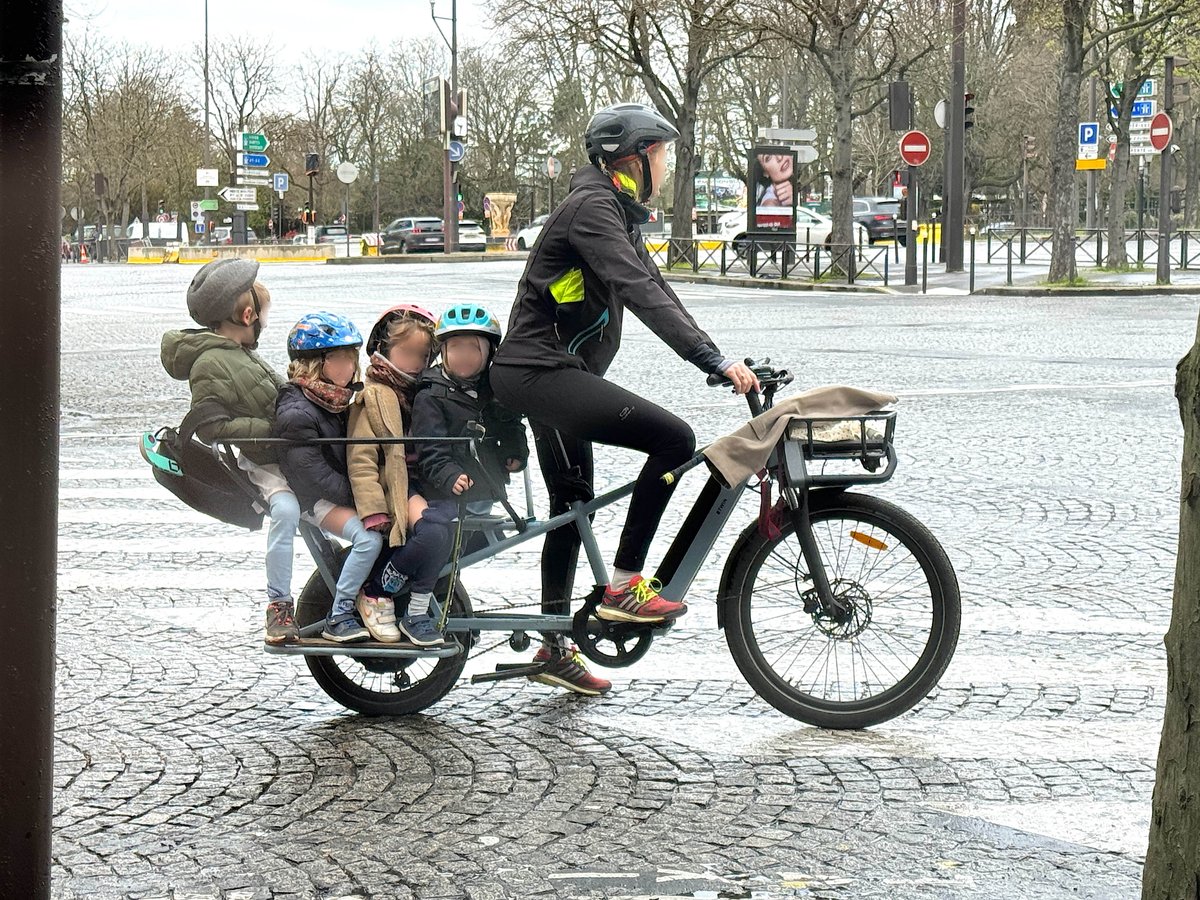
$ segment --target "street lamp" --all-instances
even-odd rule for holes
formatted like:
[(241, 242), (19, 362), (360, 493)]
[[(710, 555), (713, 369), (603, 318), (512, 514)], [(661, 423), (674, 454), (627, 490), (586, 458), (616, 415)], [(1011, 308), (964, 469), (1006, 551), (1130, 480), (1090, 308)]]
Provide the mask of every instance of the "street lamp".
[[(442, 135), (444, 148), (443, 171), (443, 215), (444, 251), (447, 255), (457, 250), (457, 206), (454, 188), (455, 165), (450, 159), (450, 135), (452, 128), (451, 122), (447, 122), (448, 129)], [(457, 27), (457, 0), (451, 0), (451, 16), (447, 18), (436, 15), (436, 0), (430, 0), (430, 14), (439, 33), (451, 52), (451, 65), (450, 96), (457, 104), (458, 92)], [(451, 35), (447, 38), (440, 23), (444, 21), (450, 23)]]

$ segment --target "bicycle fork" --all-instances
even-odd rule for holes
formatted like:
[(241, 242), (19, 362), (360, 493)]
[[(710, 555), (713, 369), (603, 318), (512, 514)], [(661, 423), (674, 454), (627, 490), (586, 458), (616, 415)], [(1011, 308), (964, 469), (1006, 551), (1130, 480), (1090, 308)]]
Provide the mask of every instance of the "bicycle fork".
[(811, 609), (806, 601), (805, 610), (809, 615), (823, 610), (835, 619), (840, 620), (851, 612), (849, 607), (835, 595), (818, 546), (812, 526), (810, 511), (810, 492), (805, 488), (798, 490), (788, 485), (781, 488), (782, 501), (791, 520), (819, 603), (819, 609)]

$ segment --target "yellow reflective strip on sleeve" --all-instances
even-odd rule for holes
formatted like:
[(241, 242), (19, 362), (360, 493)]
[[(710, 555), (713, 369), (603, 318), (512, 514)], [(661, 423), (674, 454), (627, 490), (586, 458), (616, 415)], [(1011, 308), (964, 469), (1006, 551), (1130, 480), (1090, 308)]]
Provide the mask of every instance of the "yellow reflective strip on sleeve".
[(549, 285), (550, 292), (557, 304), (566, 304), (580, 302), (584, 299), (584, 281), (582, 269), (577, 268), (569, 270)]

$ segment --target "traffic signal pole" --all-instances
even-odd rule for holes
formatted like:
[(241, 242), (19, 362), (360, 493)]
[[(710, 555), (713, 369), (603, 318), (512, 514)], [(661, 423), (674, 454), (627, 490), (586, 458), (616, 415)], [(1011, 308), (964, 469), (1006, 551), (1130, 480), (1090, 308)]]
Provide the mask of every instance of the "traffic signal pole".
[(5, 474), (4, 501), (0, 509), (0, 643), (5, 649), (0, 671), (0, 779), (4, 786), (3, 813), (0, 817), (0, 897), (42, 900), (50, 896), (53, 760), (59, 416), (62, 64), (62, 0), (0, 0), (0, 155), (0, 206), (11, 213), (0, 218), (0, 311), (9, 340), (0, 359), (0, 376), (13, 400), (5, 404), (6, 439), (0, 446), (0, 464)]
[(965, 213), (964, 179), (965, 121), (966, 117), (965, 56), (966, 0), (953, 0), (952, 17), (951, 85), (949, 102), (947, 183), (943, 189), (944, 203), (943, 227), (947, 232), (945, 243), (945, 256), (946, 272), (963, 272), (963, 237)]
[[(1160, 153), (1160, 176), (1156, 281), (1159, 285), (1169, 285), (1171, 281), (1171, 259), (1170, 255), (1171, 221), (1170, 199), (1172, 183), (1172, 143), (1169, 139), (1166, 146)], [(1163, 111), (1169, 115), (1174, 105), (1174, 78), (1175, 58), (1170, 56), (1165, 58), (1164, 80), (1162, 97)]]

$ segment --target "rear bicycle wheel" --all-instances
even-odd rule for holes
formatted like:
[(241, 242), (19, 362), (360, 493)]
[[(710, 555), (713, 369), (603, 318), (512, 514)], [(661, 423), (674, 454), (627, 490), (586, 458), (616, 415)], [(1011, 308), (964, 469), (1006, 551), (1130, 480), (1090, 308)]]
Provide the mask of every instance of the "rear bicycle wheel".
[[(419, 712), (443, 699), (455, 685), (465, 666), (467, 650), (466, 646), (453, 657), (407, 659), (336, 656), (305, 656), (305, 661), (313, 678), (326, 694), (345, 707), (368, 716), (403, 716)], [(299, 595), (296, 611), (297, 624), (302, 627), (324, 619), (332, 607), (332, 597), (320, 571), (315, 571)], [(471, 616), (472, 612), (469, 596), (461, 583), (457, 581), (451, 603), (450, 616)], [(472, 635), (447, 633), (445, 641), (462, 643), (469, 640)], [(444, 578), (435, 589), (435, 596), (444, 598), (447, 585)]]
[(812, 527), (839, 609), (822, 609), (791, 521), (785, 521), (777, 538), (762, 537), (753, 524), (740, 545), (728, 591), (722, 599), (726, 638), (736, 664), (752, 688), (773, 707), (796, 719), (822, 728), (857, 729), (879, 724), (908, 711), (934, 688), (950, 661), (956, 648), (961, 616), (959, 588), (951, 563), (935, 537), (909, 513), (875, 496), (839, 492), (828, 496), (810, 494)]

